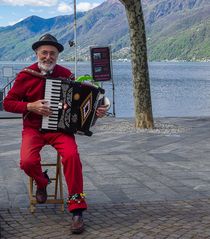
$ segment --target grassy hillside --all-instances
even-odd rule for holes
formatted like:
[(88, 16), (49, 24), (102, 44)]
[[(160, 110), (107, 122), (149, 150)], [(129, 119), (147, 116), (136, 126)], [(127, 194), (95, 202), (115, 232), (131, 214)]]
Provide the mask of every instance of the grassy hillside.
[(189, 10), (170, 15), (155, 22), (152, 27), (148, 31), (147, 38), (148, 36), (148, 42), (149, 56), (150, 60), (159, 60), (157, 59), (166, 60), (178, 59), (181, 60), (197, 60), (210, 59), (210, 43), (210, 19), (209, 14), (210, 6), (207, 8), (200, 8), (193, 11)]

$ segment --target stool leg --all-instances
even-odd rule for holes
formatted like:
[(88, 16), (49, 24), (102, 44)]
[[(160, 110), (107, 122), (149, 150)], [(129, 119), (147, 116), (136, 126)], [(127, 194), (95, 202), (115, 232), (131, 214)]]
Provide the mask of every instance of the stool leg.
[(58, 183), (60, 171), (60, 158), (58, 154), (57, 156), (56, 170), (56, 174), (55, 187), (55, 195), (54, 199), (57, 199), (58, 187)]
[(64, 211), (64, 201), (63, 190), (62, 175), (61, 161), (61, 157), (59, 155), (57, 156), (59, 167), (58, 166), (59, 170), (59, 175), (58, 173), (59, 178), (59, 182), (60, 186), (59, 184), (60, 188), (60, 199), (61, 199), (63, 203), (61, 205), (61, 211), (65, 212)]
[(33, 178), (29, 177), (29, 194), (30, 208), (30, 212), (33, 213), (34, 213), (35, 209), (35, 207), (33, 203), (33, 180), (34, 182)]

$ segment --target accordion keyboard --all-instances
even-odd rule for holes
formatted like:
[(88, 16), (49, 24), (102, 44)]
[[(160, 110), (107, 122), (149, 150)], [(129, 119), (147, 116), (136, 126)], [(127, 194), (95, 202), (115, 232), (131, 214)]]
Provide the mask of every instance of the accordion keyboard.
[(49, 102), (47, 103), (50, 108), (51, 108), (53, 112), (50, 116), (46, 117), (43, 117), (42, 122), (42, 129), (53, 130), (57, 130), (58, 116), (59, 108), (61, 84), (62, 83), (61, 79), (46, 79), (45, 94), (45, 95), (44, 99)]

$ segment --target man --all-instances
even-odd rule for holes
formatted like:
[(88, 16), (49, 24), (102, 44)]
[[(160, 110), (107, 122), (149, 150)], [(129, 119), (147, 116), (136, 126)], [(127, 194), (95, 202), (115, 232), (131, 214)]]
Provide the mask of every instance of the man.
[[(87, 206), (83, 192), (83, 182), (82, 167), (74, 135), (51, 131), (45, 132), (40, 131), (42, 118), (44, 116), (49, 116), (53, 112), (44, 99), (45, 76), (49, 76), (53, 78), (62, 77), (73, 80), (74, 77), (70, 70), (61, 66), (56, 63), (60, 52), (64, 50), (63, 46), (59, 43), (55, 37), (47, 33), (31, 46), (35, 52), (37, 57), (37, 62), (23, 70), (18, 74), (12, 88), (8, 93), (4, 100), (4, 109), (10, 112), (23, 114), (23, 123), (22, 140), (20, 156), (21, 156), (20, 167), (24, 170), (26, 174), (34, 179), (37, 185), (36, 196), (37, 203), (45, 203), (47, 199), (47, 191), (46, 189), (49, 182), (49, 178), (46, 172), (42, 173), (40, 153), (42, 147), (48, 144), (54, 147), (62, 158), (63, 170), (69, 193), (68, 210), (73, 213), (71, 229), (73, 233), (81, 233), (84, 229), (84, 224), (82, 214), (83, 210), (87, 209)], [(101, 106), (97, 109), (96, 113), (98, 117), (103, 117), (106, 112), (105, 106)]]

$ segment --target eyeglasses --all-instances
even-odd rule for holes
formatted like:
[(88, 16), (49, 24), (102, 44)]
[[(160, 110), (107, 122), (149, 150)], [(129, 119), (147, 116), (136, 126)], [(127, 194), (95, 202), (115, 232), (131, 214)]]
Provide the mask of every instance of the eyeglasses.
[(58, 56), (58, 52), (53, 51), (49, 51), (44, 50), (40, 51), (37, 52), (44, 56), (48, 56), (48, 55), (52, 57), (57, 57)]

